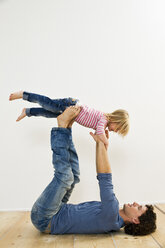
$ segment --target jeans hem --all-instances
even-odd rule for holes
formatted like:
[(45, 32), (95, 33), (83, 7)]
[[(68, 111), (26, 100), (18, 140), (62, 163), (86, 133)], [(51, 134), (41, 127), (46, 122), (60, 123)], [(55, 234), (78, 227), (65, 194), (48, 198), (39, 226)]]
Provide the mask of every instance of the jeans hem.
[(23, 94), (23, 98), (24, 100), (28, 100), (28, 93), (24, 91)]
[(31, 116), (30, 112), (30, 108), (26, 108), (26, 114), (29, 118)]

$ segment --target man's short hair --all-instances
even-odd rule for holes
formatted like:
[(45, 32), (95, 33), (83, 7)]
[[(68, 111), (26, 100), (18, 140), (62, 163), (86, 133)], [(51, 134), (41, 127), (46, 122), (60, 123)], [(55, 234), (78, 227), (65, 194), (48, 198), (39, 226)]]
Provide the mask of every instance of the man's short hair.
[(147, 209), (148, 208), (145, 213), (141, 215), (138, 219), (139, 219), (140, 223), (138, 224), (131, 223), (127, 224), (126, 225), (124, 228), (125, 233), (130, 234), (135, 236), (138, 235), (146, 235), (151, 233), (155, 231), (156, 229), (156, 213), (152, 210), (154, 209), (152, 205), (146, 205)]

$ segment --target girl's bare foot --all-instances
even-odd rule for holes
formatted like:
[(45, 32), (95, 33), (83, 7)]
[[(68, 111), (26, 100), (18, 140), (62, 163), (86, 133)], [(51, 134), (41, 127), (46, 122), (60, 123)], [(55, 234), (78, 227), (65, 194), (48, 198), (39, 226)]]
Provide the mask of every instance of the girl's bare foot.
[(10, 102), (12, 100), (23, 98), (23, 91), (20, 91), (10, 94), (9, 98)]
[(18, 117), (16, 121), (19, 121), (25, 117), (26, 117), (26, 109), (25, 107), (22, 111), (21, 115)]
[(62, 114), (57, 117), (58, 127), (60, 127), (67, 128), (68, 126), (71, 127), (73, 123), (75, 118), (76, 118), (80, 111), (80, 107), (75, 106), (71, 106), (67, 108)]

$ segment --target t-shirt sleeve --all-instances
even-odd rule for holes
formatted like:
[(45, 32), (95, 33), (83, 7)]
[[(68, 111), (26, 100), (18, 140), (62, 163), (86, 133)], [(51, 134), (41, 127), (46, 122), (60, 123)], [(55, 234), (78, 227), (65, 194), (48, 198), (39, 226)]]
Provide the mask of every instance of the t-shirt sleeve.
[(101, 117), (97, 124), (96, 130), (96, 134), (98, 135), (106, 133), (105, 132), (105, 127), (107, 123), (107, 120), (103, 117)]
[(99, 180), (100, 195), (102, 206), (103, 211), (106, 213), (106, 212), (109, 208), (113, 209), (114, 212), (116, 208), (117, 210), (118, 204), (118, 200), (117, 200), (115, 195), (113, 191), (112, 177), (112, 173), (98, 173), (97, 176), (98, 182)]

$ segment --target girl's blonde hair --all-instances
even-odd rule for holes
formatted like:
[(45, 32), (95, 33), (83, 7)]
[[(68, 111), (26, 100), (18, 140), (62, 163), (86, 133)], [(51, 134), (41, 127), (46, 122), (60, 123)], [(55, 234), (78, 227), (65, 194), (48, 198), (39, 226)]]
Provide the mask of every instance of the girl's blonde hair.
[(115, 123), (116, 125), (116, 132), (123, 136), (123, 137), (126, 136), (129, 130), (129, 115), (127, 111), (122, 109), (118, 109), (120, 110), (117, 110), (111, 113), (105, 113), (106, 118), (108, 119), (108, 123)]

